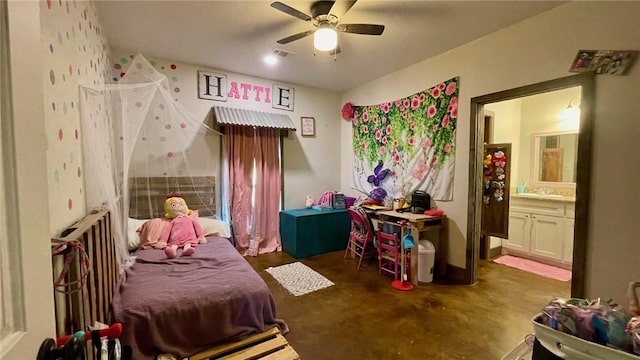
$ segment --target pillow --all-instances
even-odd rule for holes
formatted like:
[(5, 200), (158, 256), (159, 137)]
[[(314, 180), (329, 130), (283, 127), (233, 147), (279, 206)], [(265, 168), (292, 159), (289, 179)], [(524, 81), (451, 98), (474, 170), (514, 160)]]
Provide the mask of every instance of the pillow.
[[(140, 244), (143, 248), (148, 249), (152, 248), (160, 241), (160, 237), (165, 226), (171, 222), (171, 219), (163, 218), (156, 218), (144, 221), (144, 222), (138, 229), (139, 236), (140, 240)], [(191, 212), (188, 216), (195, 219), (199, 219), (199, 214), (197, 210)]]
[(141, 244), (144, 249), (150, 248), (154, 245), (159, 242), (162, 231), (165, 225), (170, 223), (170, 220), (165, 218), (156, 218), (145, 221), (142, 225), (138, 230)]
[(139, 248), (141, 244), (141, 240), (137, 230), (148, 220), (144, 219), (140, 219), (128, 218), (127, 229), (127, 247), (129, 251)]
[(220, 220), (209, 218), (203, 218), (198, 218), (199, 223), (203, 229), (205, 236), (212, 235), (218, 236), (226, 238), (230, 238), (231, 236), (229, 226), (226, 222)]

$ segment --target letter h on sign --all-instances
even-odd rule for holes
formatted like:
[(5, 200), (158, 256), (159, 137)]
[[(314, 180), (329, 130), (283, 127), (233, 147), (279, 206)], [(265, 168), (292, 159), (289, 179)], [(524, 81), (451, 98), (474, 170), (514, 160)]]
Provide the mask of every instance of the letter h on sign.
[(272, 108), (285, 110), (292, 111), (294, 110), (294, 89), (295, 88), (277, 84), (273, 84), (272, 93)]
[(201, 71), (199, 69), (198, 74), (198, 97), (201, 99), (221, 101), (227, 101), (228, 94), (227, 87), (227, 76), (224, 74)]

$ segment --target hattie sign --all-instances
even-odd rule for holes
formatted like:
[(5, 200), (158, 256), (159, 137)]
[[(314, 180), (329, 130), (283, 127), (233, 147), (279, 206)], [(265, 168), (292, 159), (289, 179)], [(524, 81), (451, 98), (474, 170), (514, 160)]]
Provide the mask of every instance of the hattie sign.
[(220, 101), (227, 101), (228, 97), (240, 100), (271, 104), (272, 108), (293, 111), (294, 107), (294, 88), (287, 86), (273, 83), (271, 87), (266, 87), (262, 85), (235, 81), (228, 82), (226, 74), (202, 71), (198, 70), (198, 97), (202, 99)]

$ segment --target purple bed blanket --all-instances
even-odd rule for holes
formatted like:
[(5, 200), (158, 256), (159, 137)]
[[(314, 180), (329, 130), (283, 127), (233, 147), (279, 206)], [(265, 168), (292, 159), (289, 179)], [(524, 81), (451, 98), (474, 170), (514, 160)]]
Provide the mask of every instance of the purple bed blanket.
[(221, 342), (237, 341), (253, 333), (265, 331), (276, 326), (284, 333), (289, 332), (286, 323), (276, 317), (276, 307), (272, 294), (262, 278), (225, 238), (208, 237), (208, 243), (198, 245), (195, 254), (189, 257), (178, 257), (168, 260), (163, 251), (152, 249), (138, 251), (136, 261), (121, 277), (118, 289), (113, 299), (113, 321), (123, 323), (123, 332), (120, 338), (121, 342), (132, 347), (134, 359), (153, 359), (158, 353), (169, 353), (183, 358)]

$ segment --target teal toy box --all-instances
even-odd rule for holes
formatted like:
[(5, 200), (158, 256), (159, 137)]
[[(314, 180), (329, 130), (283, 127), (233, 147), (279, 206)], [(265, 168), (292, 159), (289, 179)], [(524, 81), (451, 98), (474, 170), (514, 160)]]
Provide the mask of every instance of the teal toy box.
[(345, 249), (347, 245), (351, 224), (349, 216), (346, 209), (324, 209), (320, 211), (313, 209), (292, 209), (280, 211), (280, 222), (279, 227), (283, 251), (297, 259)]

